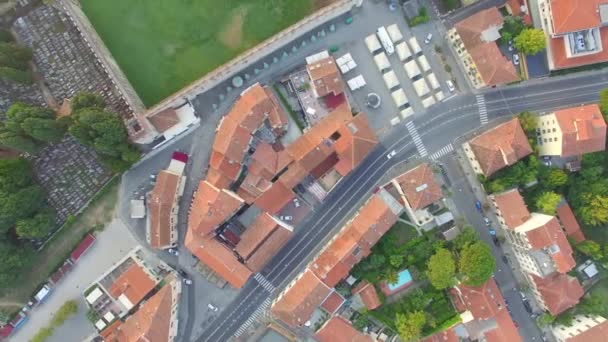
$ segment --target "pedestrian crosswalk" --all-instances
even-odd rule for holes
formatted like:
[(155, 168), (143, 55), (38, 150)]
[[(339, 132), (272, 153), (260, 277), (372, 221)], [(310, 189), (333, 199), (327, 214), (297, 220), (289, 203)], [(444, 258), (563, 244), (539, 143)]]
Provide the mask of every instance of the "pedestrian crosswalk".
[(269, 282), (262, 274), (258, 273), (257, 272), (254, 276), (254, 278), (257, 282), (261, 284), (264, 289), (271, 293), (277, 288)]
[(438, 151), (432, 154), (431, 153), (430, 159), (433, 160), (437, 160), (451, 152), (454, 151), (454, 148), (452, 144), (450, 143), (442, 148)]
[(412, 121), (411, 121), (406, 124), (406, 126), (419, 153), (420, 157), (426, 157), (428, 154), (420, 136), (418, 133), (416, 128)]
[(271, 302), (271, 300), (269, 296), (256, 310), (237, 330), (234, 337), (238, 337), (243, 334), (252, 323), (256, 321), (256, 320), (261, 314), (265, 313), (267, 309), (270, 306)]
[(487, 108), (486, 109), (485, 96), (482, 94), (478, 94), (480, 95), (476, 95), (477, 105), (479, 109), (480, 119), (481, 124), (484, 125), (488, 123)]

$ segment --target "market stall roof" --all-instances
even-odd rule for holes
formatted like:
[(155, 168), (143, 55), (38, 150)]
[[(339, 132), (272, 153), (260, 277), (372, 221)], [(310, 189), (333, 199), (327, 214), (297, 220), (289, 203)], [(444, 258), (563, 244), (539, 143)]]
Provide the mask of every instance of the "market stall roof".
[(382, 71), (388, 69), (390, 69), (390, 63), (385, 53), (383, 52), (375, 56), (374, 57), (374, 61), (376, 64), (379, 70)]
[(397, 44), (395, 48), (396, 48), (397, 54), (398, 55), (400, 60), (403, 61), (412, 56), (411, 52), (406, 43), (407, 42), (402, 42), (398, 44)]
[(423, 100), (422, 99), (422, 103), (425, 108), (427, 108), (436, 103), (435, 99), (431, 96), (430, 96)]
[(414, 87), (416, 91), (416, 92), (419, 97), (422, 97), (430, 92), (430, 90), (424, 78), (422, 78), (412, 83)]
[(429, 82), (432, 89), (436, 89), (440, 88), (439, 82), (438, 81), (434, 73), (430, 73), (432, 74), (426, 75), (427, 79)]
[(393, 43), (396, 43), (402, 40), (403, 38), (403, 36), (397, 25), (398, 24), (393, 24), (387, 27), (387, 31)]
[(383, 78), (386, 85), (389, 90), (390, 90), (398, 86), (399, 86), (399, 82), (393, 70), (392, 70), (388, 72), (384, 74), (383, 73)]
[(422, 55), (417, 58), (422, 70), (425, 72), (430, 70), (431, 68), (427, 59), (426, 56)]
[(397, 107), (400, 107), (408, 103), (408, 100), (404, 91), (401, 88), (391, 93), (391, 95)]
[(381, 45), (375, 34), (371, 34), (364, 39), (366, 45), (371, 54), (372, 53), (381, 49)]
[(413, 54), (417, 54), (421, 52), (421, 49), (416, 38), (415, 37), (411, 37), (408, 41), (410, 46), (413, 53)]
[(419, 68), (414, 60), (412, 60), (404, 64), (404, 68), (409, 78), (413, 78), (417, 76), (421, 73)]

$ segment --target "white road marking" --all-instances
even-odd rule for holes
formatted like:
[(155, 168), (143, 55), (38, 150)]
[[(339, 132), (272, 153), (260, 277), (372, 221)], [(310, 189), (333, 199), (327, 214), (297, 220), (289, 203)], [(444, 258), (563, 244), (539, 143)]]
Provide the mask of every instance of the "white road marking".
[(425, 157), (428, 154), (420, 136), (415, 126), (412, 121), (409, 121), (406, 125), (407, 128), (421, 157)]
[(435, 160), (439, 159), (444, 156), (453, 151), (454, 151), (454, 148), (452, 144), (450, 143), (438, 151), (432, 154), (430, 157), (431, 160)]

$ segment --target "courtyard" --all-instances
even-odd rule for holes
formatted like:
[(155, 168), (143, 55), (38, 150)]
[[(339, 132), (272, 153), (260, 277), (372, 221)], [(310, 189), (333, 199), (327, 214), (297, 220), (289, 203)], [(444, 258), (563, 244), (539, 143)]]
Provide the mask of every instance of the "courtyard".
[(147, 1), (131, 1), (111, 0), (105, 1), (83, 0), (80, 5), (146, 106), (154, 105), (169, 95), (299, 20), (333, 1), (329, 0), (229, 0), (173, 1), (169, 0)]

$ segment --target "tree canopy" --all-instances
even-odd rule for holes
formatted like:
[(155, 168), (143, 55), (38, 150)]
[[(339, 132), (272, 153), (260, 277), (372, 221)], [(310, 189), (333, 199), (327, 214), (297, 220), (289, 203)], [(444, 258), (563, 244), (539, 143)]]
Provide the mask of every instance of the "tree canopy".
[(567, 197), (577, 216), (585, 225), (594, 226), (602, 225), (608, 222), (608, 175), (606, 166), (607, 160), (604, 152), (598, 152), (583, 155), (582, 166), (582, 170), (570, 177), (568, 188)]
[(540, 29), (527, 28), (522, 30), (518, 36), (514, 40), (514, 45), (517, 50), (525, 54), (530, 55), (534, 55), (545, 49), (546, 45), (545, 35), (544, 31)]
[(537, 127), (538, 121), (538, 117), (537, 115), (533, 113), (528, 111), (520, 112), (517, 116), (521, 125), (523, 130), (527, 133), (531, 132), (535, 132)]
[(0, 129), (0, 144), (24, 152), (33, 153), (45, 143), (56, 141), (62, 138), (65, 133), (64, 127), (57, 122), (55, 116), (55, 112), (47, 108), (33, 106), (22, 103), (13, 103), (6, 113), (7, 118)]
[(82, 109), (90, 108), (94, 108), (105, 109), (106, 105), (105, 101), (102, 96), (96, 93), (83, 92), (79, 92), (71, 99), (70, 103), (72, 111), (75, 112)]
[(12, 36), (4, 30), (0, 32), (0, 77), (20, 83), (24, 83), (28, 84), (32, 82), (31, 75), (29, 71), (29, 63), (32, 58), (32, 51), (28, 48), (17, 44), (12, 40)]
[(556, 212), (557, 206), (560, 202), (562, 198), (560, 194), (553, 192), (548, 191), (541, 194), (536, 200), (536, 206), (539, 211), (545, 214), (550, 215), (554, 215)]
[(19, 275), (19, 271), (28, 265), (32, 251), (27, 247), (17, 247), (7, 242), (0, 239), (0, 260), (3, 260), (0, 264), (0, 287), (6, 288), (13, 284)]
[(480, 240), (479, 237), (473, 226), (467, 224), (452, 242), (453, 245), (457, 251), (461, 250), (465, 247)]
[(30, 218), (22, 219), (16, 222), (16, 230), (17, 234), (21, 237), (28, 238), (44, 238), (51, 232), (54, 227), (55, 214), (49, 209), (41, 211), (34, 216)]
[(463, 277), (463, 284), (470, 286), (479, 286), (485, 283), (493, 274), (496, 266), (494, 258), (488, 245), (481, 241), (479, 241), (463, 248), (460, 254), (459, 269)]
[(426, 273), (429, 280), (434, 287), (438, 289), (444, 289), (453, 286), (456, 269), (456, 265), (452, 253), (448, 250), (444, 248), (439, 248), (429, 260), (427, 264), (427, 271)]
[(422, 329), (422, 328), (426, 322), (426, 315), (421, 311), (416, 311), (405, 314), (397, 314), (395, 319), (395, 323), (399, 334), (404, 341), (415, 341), (419, 339)]
[(600, 110), (603, 115), (605, 120), (608, 121), (608, 88), (604, 88), (606, 89), (601, 90), (599, 94), (599, 104)]
[(518, 36), (526, 27), (524, 23), (522, 18), (517, 16), (505, 16), (503, 26), (500, 31), (501, 35), (501, 43), (506, 44), (514, 38)]

